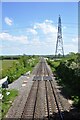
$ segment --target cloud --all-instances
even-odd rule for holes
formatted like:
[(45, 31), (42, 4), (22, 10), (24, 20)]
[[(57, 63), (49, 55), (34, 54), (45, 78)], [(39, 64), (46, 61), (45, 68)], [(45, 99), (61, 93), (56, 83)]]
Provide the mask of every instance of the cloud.
[(34, 25), (34, 29), (38, 30), (36, 29), (43, 30), (41, 31), (45, 34), (48, 34), (53, 33), (53, 34), (57, 32), (57, 28), (51, 23), (54, 23), (50, 20), (46, 20), (42, 23), (37, 23)]
[[(27, 27), (27, 31), (28, 35), (26, 37), (26, 33), (25, 35), (19, 35), (21, 36), (17, 35), (18, 36), (14, 35), (9, 34), (11, 33), (5, 33), (7, 32), (0, 33), (0, 39), (5, 41), (9, 41), (6, 43), (8, 44), (9, 42), (10, 41), (14, 43), (13, 46), (17, 45), (15, 46), (19, 48), (18, 49), (20, 48), (20, 50), (26, 52), (27, 50), (27, 53), (32, 54), (46, 54), (46, 53), (48, 54), (53, 53), (54, 55), (55, 44), (56, 44), (57, 28), (53, 25), (53, 21), (49, 20), (46, 20), (40, 23), (36, 23), (32, 26), (34, 27), (28, 28)], [(15, 43), (17, 42), (17, 43), (21, 43), (23, 45), (21, 46), (17, 46), (19, 45)], [(12, 50), (12, 52), (16, 52), (14, 51)], [(10, 50), (10, 47), (9, 48)]]
[(67, 29), (67, 27), (65, 26), (63, 26), (63, 29)]
[(37, 35), (37, 31), (34, 29), (30, 28), (26, 31), (32, 33), (33, 35)]
[(6, 24), (10, 26), (14, 23), (13, 22), (9, 17), (5, 17), (5, 19), (4, 19)]
[(74, 43), (77, 43), (78, 45), (78, 37), (76, 37), (72, 39), (73, 44)]
[(3, 46), (1, 44), (0, 46), (0, 50), (2, 50)]
[[(22, 35), (18, 35), (18, 32), (17, 35), (13, 35), (9, 33), (6, 33), (6, 32), (0, 33), (0, 38), (1, 40), (7, 41), (7, 44), (11, 45), (12, 44), (13, 45), (13, 48), (12, 48), (12, 46), (9, 47), (7, 49), (9, 48), (9, 50), (7, 50), (9, 52), (10, 49), (10, 54), (12, 49), (12, 53), (14, 53), (14, 54), (18, 54), (18, 53), (21, 54), (21, 53), (25, 53), (26, 54), (27, 53), (27, 54), (55, 54), (56, 41), (57, 42), (57, 26), (55, 26), (52, 20), (44, 20), (43, 22), (38, 22), (36, 23), (31, 27), (26, 29), (27, 29), (25, 33), (23, 33), (23, 31), (21, 31), (21, 33), (19, 33), (20, 34), (22, 33)], [(63, 43), (64, 43), (63, 46), (64, 47), (64, 54), (66, 52), (66, 54), (70, 52), (77, 52), (77, 41), (79, 41), (77, 40), (77, 37), (73, 38), (72, 37), (68, 39), (68, 42), (66, 38), (66, 34), (65, 33), (63, 38)], [(16, 48), (17, 49), (17, 53), (15, 52), (15, 50), (13, 50), (13, 48)], [(4, 51), (7, 51), (5, 50), (6, 49), (6, 47), (4, 47)], [(9, 41), (11, 41), (11, 44), (9, 44)], [(20, 44), (16, 44), (16, 43), (20, 43)], [(12, 44), (13, 42), (14, 44)], [(14, 46), (16, 46), (14, 47)], [(65, 29), (65, 28), (64, 29)], [(26, 32), (27, 32), (27, 33)], [(23, 35), (24, 34), (24, 35)]]
[[(52, 48), (53, 50), (53, 46), (54, 48), (56, 43), (57, 29), (54, 25), (52, 20), (46, 20), (40, 23), (35, 23), (32, 28), (28, 28), (27, 31), (29, 34), (28, 34), (30, 38), (29, 45), (31, 45), (41, 48), (41, 49), (44, 48), (45, 45), (45, 49), (47, 49)], [(31, 35), (32, 32), (33, 35)], [(34, 35), (36, 36), (33, 36)]]
[[(38, 35), (39, 35), (40, 44), (38, 45), (41, 45), (41, 49), (45, 49), (45, 51), (47, 50), (52, 51), (55, 51), (52, 49), (55, 49), (56, 42), (57, 36), (57, 27), (54, 25), (52, 20), (46, 20), (41, 23), (35, 23), (34, 28), (35, 30), (39, 31)], [(50, 50), (50, 49), (51, 49), (52, 50)]]
[(27, 36), (19, 35), (21, 36), (15, 36), (8, 33), (0, 33), (0, 40), (9, 41), (16, 42), (14, 41), (25, 44), (26, 43), (28, 43), (28, 39)]

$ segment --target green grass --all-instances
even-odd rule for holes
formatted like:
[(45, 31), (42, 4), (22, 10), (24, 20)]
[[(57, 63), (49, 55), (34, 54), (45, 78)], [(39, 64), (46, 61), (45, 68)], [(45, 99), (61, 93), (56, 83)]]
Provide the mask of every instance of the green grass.
[(0, 60), (0, 79), (2, 76), (2, 60)]
[(15, 62), (17, 62), (17, 60), (2, 60), (2, 69), (7, 69), (11, 67), (14, 63)]
[(17, 60), (0, 60), (0, 78), (2, 78), (2, 76), (6, 76), (6, 73), (9, 68), (13, 66), (13, 64), (17, 62)]
[(55, 72), (56, 71), (56, 67), (58, 67), (60, 63), (61, 60), (57, 60), (51, 61), (49, 58), (47, 61), (50, 66), (52, 70), (52, 72)]
[(4, 96), (2, 102), (2, 118), (5, 116), (9, 109), (12, 104), (12, 103), (17, 95), (18, 95), (18, 91), (13, 89), (14, 90), (6, 90), (11, 93), (8, 95), (6, 95), (6, 92), (7, 91), (3, 90), (3, 95)]
[(22, 75), (26, 73), (27, 71), (31, 71), (31, 73), (34, 67), (37, 63), (39, 60), (39, 58), (37, 57), (32, 57), (24, 56), (20, 56), (22, 57), (18, 60), (4, 60), (0, 61), (0, 62), (2, 66), (0, 70), (1, 70), (0, 73), (0, 79), (5, 78), (3, 77), (8, 76), (8, 83), (11, 83), (17, 79)]
[(53, 62), (54, 66), (55, 67), (59, 66), (60, 62), (61, 61), (55, 61)]

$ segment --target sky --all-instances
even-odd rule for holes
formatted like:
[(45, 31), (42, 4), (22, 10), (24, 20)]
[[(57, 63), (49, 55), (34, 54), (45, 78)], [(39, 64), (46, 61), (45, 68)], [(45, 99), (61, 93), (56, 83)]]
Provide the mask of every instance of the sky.
[(80, 0), (0, 0), (3, 2), (78, 2)]
[(61, 16), (62, 26), (62, 35), (63, 41), (64, 53), (67, 54), (70, 52), (77, 52), (78, 50), (78, 3), (76, 2), (3, 2), (2, 5), (2, 31), (0, 28), (0, 55), (18, 55), (22, 54), (33, 55), (51, 55), (55, 54), (55, 50), (57, 38), (58, 21), (59, 15)]

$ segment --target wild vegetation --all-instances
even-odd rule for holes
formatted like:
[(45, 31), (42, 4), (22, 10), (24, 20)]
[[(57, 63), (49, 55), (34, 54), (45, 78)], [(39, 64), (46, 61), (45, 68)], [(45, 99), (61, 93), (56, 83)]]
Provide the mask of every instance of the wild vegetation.
[(24, 74), (28, 71), (32, 71), (33, 68), (37, 63), (39, 59), (39, 57), (37, 56), (30, 56), (22, 55), (24, 56), (19, 56), (19, 58), (15, 59), (13, 59), (13, 60), (9, 58), (5, 60), (6, 59), (1, 60), (2, 64), (2, 67), (0, 71), (1, 71), (0, 74), (1, 72), (0, 78), (5, 78), (3, 77), (8, 76), (8, 82), (10, 83), (17, 79), (19, 77)]
[[(28, 56), (24, 55), (22, 56), (4, 56), (0, 57), (1, 61), (0, 59), (0, 79), (6, 77), (4, 76), (8, 76), (8, 83), (11, 83), (19, 77), (24, 74), (28, 71), (31, 71), (31, 73), (34, 67), (38, 62), (39, 61), (39, 57), (37, 56)], [(18, 95), (18, 91), (16, 90), (8, 90), (4, 88), (0, 88), (0, 95), (2, 94), (3, 97), (1, 101), (0, 99), (0, 106), (2, 106), (0, 110), (0, 119), (2, 114), (2, 118), (5, 116), (8, 111), (8, 110), (12, 104), (12, 103), (17, 95)]]
[(3, 100), (0, 100), (1, 109), (0, 110), (1, 111), (0, 113), (0, 115), (1, 113), (0, 118), (3, 118), (6, 114), (8, 111), (8, 110), (12, 104), (12, 103), (17, 95), (18, 95), (18, 91), (13, 89), (11, 90), (1, 89), (0, 87), (0, 91), (2, 91), (3, 98), (1, 99)]
[(69, 98), (73, 100), (74, 102), (74, 106), (78, 106), (76, 107), (80, 109), (80, 55), (79, 53), (75, 54), (76, 53), (72, 53), (68, 55), (63, 58), (60, 58), (56, 60), (51, 61), (53, 60), (49, 59), (48, 58), (48, 63), (51, 67), (53, 72), (56, 76), (56, 79), (60, 85), (62, 85), (64, 90), (65, 90)]

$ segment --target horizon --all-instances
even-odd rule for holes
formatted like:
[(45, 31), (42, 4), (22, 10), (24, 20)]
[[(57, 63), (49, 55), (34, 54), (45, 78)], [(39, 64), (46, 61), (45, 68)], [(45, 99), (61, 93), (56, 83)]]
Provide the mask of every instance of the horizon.
[[(0, 55), (0, 57), (3, 56), (24, 56), (22, 55), (31, 56), (55, 56), (55, 54), (45, 54), (47, 55), (43, 54), (45, 55), (41, 54), (43, 55), (39, 54), (10, 54), (12, 55), (8, 54), (4, 54), (6, 55)], [(72, 53), (73, 54), (78, 54), (79, 53), (80, 54), (79, 52), (75, 53), (73, 52), (71, 52), (66, 54), (63, 56), (69, 55)], [(64, 55), (60, 55), (62, 56)]]

